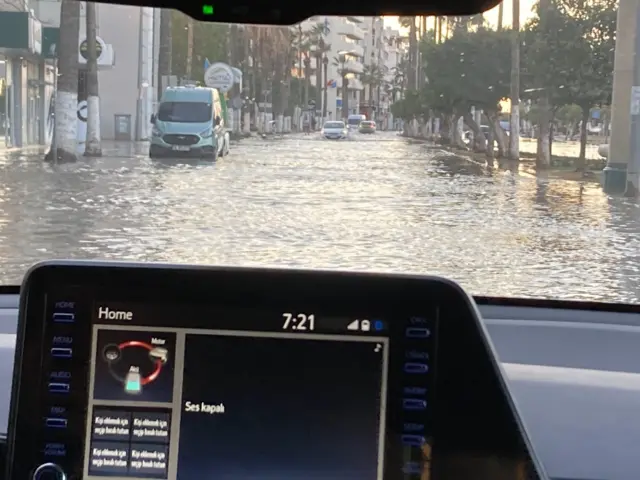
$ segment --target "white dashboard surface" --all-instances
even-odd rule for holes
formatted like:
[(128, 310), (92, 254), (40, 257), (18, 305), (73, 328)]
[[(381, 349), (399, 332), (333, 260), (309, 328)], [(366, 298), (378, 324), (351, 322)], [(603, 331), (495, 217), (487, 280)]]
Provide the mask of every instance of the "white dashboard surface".
[[(588, 480), (637, 480), (640, 473), (640, 420), (640, 347), (640, 315), (511, 307), (479, 306), (481, 311), (534, 445), (549, 475), (555, 479)], [(0, 433), (6, 431), (15, 342), (18, 297), (14, 295), (0, 295)]]

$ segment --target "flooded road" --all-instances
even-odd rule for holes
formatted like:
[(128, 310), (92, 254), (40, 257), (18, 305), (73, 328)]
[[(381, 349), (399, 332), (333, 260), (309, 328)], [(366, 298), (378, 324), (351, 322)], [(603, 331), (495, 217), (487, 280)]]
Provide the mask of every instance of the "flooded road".
[(473, 165), (419, 143), (410, 143), (392, 133), (379, 133), (374, 136), (358, 136), (350, 141), (325, 141), (313, 136), (292, 136), (277, 140), (247, 139), (233, 146), (231, 155), (214, 164), (153, 162), (143, 154), (116, 148), (103, 158), (54, 168), (43, 164), (37, 156), (4, 156), (0, 158), (0, 284), (19, 284), (27, 267), (35, 261), (53, 257), (223, 264), (342, 268), (442, 274), (457, 280), (473, 294), (640, 302), (639, 242), (640, 208), (635, 201), (607, 198), (597, 184), (552, 180)]

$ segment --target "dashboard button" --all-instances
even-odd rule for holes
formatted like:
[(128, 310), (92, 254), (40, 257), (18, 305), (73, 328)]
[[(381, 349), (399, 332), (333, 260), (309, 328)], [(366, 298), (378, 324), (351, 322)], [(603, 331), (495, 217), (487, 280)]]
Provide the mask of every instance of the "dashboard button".
[(53, 357), (60, 358), (71, 358), (72, 356), (72, 349), (70, 348), (52, 348), (51, 350), (51, 354)]
[(412, 374), (422, 374), (427, 373), (428, 369), (428, 365), (427, 364), (419, 363), (415, 363), (409, 362), (411, 363), (405, 363), (404, 367), (404, 371), (407, 373)]
[(402, 436), (402, 443), (407, 446), (420, 447), (426, 442), (425, 438), (420, 435), (406, 434)]
[(430, 329), (426, 328), (407, 328), (405, 334), (406, 332), (406, 337), (415, 338), (428, 338), (430, 335)]
[(404, 399), (403, 402), (403, 406), (404, 410), (422, 410), (426, 409), (427, 405), (427, 404), (426, 400), (420, 399)]
[(53, 321), (57, 323), (71, 323), (75, 322), (75, 315), (74, 313), (62, 312), (55, 312), (57, 313), (53, 313)]
[(66, 428), (67, 426), (67, 419), (63, 418), (55, 417), (49, 417), (51, 418), (46, 418), (45, 423), (45, 425), (49, 428)]
[(53, 382), (48, 384), (48, 386), (49, 392), (54, 393), (65, 394), (69, 393), (70, 389), (70, 387), (69, 383), (59, 383)]
[(67, 480), (67, 477), (64, 471), (59, 465), (52, 463), (46, 463), (39, 466), (34, 472), (32, 476), (32, 480)]

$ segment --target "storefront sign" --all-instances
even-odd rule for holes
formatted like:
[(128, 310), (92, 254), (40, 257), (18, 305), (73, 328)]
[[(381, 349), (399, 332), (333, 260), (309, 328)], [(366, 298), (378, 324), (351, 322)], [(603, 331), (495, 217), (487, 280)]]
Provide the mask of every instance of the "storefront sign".
[(234, 83), (234, 74), (230, 67), (226, 64), (218, 62), (209, 66), (205, 72), (204, 77), (204, 82), (206, 86), (217, 89), (224, 93), (228, 92), (232, 87)]

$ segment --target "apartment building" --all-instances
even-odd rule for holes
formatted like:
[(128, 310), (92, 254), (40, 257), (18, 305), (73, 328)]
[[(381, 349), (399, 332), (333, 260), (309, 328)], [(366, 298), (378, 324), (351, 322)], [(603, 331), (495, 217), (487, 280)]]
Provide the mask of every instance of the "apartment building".
[[(365, 52), (365, 66), (369, 71), (384, 70), (384, 65), (382, 61), (384, 54), (385, 46), (383, 40), (383, 17), (379, 16), (367, 18), (365, 24), (365, 38), (363, 44)], [(378, 95), (379, 91), (378, 88), (370, 88), (370, 85), (366, 85), (360, 103), (360, 111), (366, 115), (373, 109), (377, 118), (380, 108)]]
[[(312, 29), (315, 24), (322, 23), (326, 26), (326, 43), (330, 46), (330, 50), (327, 54), (327, 78), (325, 82), (327, 90), (327, 117), (331, 119), (342, 118), (359, 112), (360, 98), (364, 87), (359, 77), (364, 71), (364, 63), (365, 51), (362, 43), (365, 37), (363, 26), (366, 17), (358, 16), (349, 16), (347, 17), (313, 17), (302, 23), (302, 28), (307, 31)], [(341, 70), (346, 71), (348, 80), (348, 112), (343, 111), (343, 96)], [(311, 77), (311, 83), (317, 86), (317, 78), (315, 74)], [(315, 59), (312, 59), (311, 68), (316, 71)], [(322, 111), (322, 105), (318, 110)]]
[[(60, 21), (60, 0), (0, 0), (0, 87), (0, 118), (4, 118), (5, 144), (12, 146), (46, 144), (51, 141), (51, 100), (55, 85), (55, 70)], [(110, 4), (96, 4), (98, 35), (98, 60), (101, 106), (101, 134), (104, 139), (133, 139), (146, 138), (149, 128), (147, 119), (152, 111), (156, 97), (157, 71), (157, 54), (159, 43), (159, 10)], [(82, 102), (86, 97), (86, 59), (83, 55), (83, 44), (86, 40), (85, 27), (85, 4), (81, 3), (80, 33), (78, 41), (78, 60), (80, 68), (78, 91), (79, 97), (79, 117), (82, 117)]]

